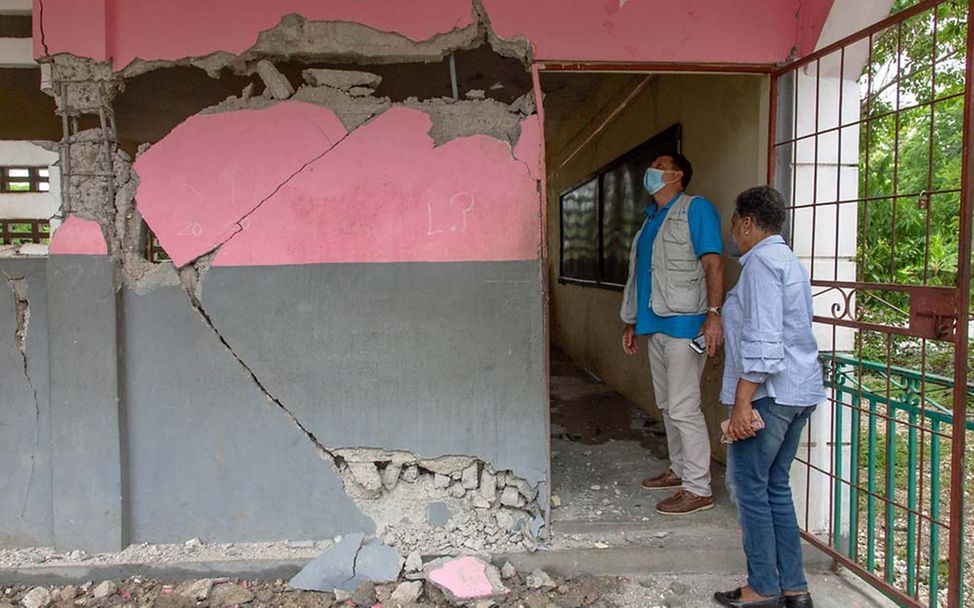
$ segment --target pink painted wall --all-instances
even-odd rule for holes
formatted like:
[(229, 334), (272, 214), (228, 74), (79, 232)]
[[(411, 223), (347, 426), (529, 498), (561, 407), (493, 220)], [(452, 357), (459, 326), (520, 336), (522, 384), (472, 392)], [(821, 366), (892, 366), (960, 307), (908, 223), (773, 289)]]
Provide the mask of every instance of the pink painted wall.
[(813, 49), (833, 0), (596, 0), (534, 0), (527, 2), (512, 0), (483, 0), (496, 34), (506, 38), (517, 37), (528, 39), (535, 45), (537, 58), (556, 61), (567, 60), (643, 62), (686, 62), (763, 64), (780, 62), (789, 56), (795, 46), (802, 55)]
[[(538, 59), (555, 60), (651, 62), (776, 63), (787, 58), (795, 47), (802, 55), (813, 49), (834, 0), (553, 0), (483, 0), (495, 31), (502, 37), (520, 37), (532, 41)], [(103, 59), (110, 55), (117, 70), (136, 59), (169, 59), (205, 55), (219, 50), (238, 53), (253, 45), (259, 32), (274, 27), (287, 13), (299, 13), (311, 19), (358, 22), (384, 31), (395, 31), (418, 41), (472, 23), (473, 15), (470, 0), (275, 0), (165, 0), (43, 0), (45, 36), (49, 53), (68, 52)], [(35, 54), (43, 55), (39, 34), (35, 38)], [(35, 0), (35, 15), (39, 15), (40, 0)]]
[(285, 102), (262, 111), (244, 111), (193, 117), (139, 157), (134, 166), (141, 179), (136, 201), (142, 214), (176, 264), (181, 265), (223, 243), (213, 263), (224, 266), (362, 262), (449, 261), (496, 261), (537, 259), (540, 241), (540, 197), (537, 187), (540, 163), (540, 127), (535, 117), (524, 120), (522, 137), (513, 151), (508, 143), (483, 135), (455, 139), (437, 147), (427, 133), (432, 126), (427, 113), (397, 106), (341, 139), (344, 132), (331, 110), (297, 102)]
[(141, 178), (137, 194), (137, 204), (140, 212), (176, 265), (180, 266), (213, 249), (240, 229), (238, 222), (274, 192), (276, 188), (304, 165), (327, 151), (347, 134), (336, 115), (325, 108), (290, 101), (259, 111), (243, 111), (191, 117), (137, 159), (134, 168)]
[[(107, 0), (42, 0), (33, 0), (33, 40), (35, 57), (45, 56), (45, 43), (49, 54), (68, 53), (101, 61), (105, 61), (109, 57), (108, 42), (109, 38)], [(43, 22), (39, 16), (43, 15)]]
[(83, 219), (76, 216), (69, 216), (54, 232), (49, 248), (49, 255), (108, 255), (107, 245), (99, 225), (96, 221)]

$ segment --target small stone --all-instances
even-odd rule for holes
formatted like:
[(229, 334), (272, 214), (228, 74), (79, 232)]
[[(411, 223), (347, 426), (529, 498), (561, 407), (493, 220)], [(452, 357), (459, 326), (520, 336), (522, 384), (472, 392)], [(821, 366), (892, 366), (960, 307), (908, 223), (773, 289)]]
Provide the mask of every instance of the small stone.
[(92, 591), (92, 596), (98, 599), (105, 598), (115, 594), (117, 590), (117, 586), (115, 582), (111, 580), (106, 580), (97, 585)]
[(536, 499), (538, 495), (538, 488), (532, 486), (525, 480), (518, 478), (508, 478), (508, 486), (512, 486), (516, 488), (519, 493), (528, 501), (532, 501)]
[(73, 585), (69, 585), (60, 589), (60, 595), (61, 599), (65, 601), (69, 601), (74, 600), (77, 595), (77, 589)]
[(383, 488), (383, 483), (375, 464), (370, 462), (354, 462), (347, 465), (355, 482), (370, 492), (378, 492)]
[(21, 604), (26, 608), (45, 608), (50, 605), (52, 598), (51, 593), (46, 587), (35, 587), (28, 592), (21, 600)]
[(365, 581), (358, 585), (352, 596), (351, 600), (357, 605), (362, 606), (372, 606), (376, 599), (375, 583), (369, 581)]
[(517, 488), (508, 485), (501, 494), (500, 500), (501, 504), (512, 507), (520, 507), (525, 505), (525, 498), (518, 492)]
[(280, 100), (287, 99), (294, 94), (294, 88), (285, 76), (268, 60), (261, 60), (257, 65), (257, 72), (264, 83), (267, 89), (274, 98)]
[(496, 499), (497, 485), (497, 476), (485, 468), (481, 474), (479, 493), (492, 504)]
[(89, 558), (86, 552), (81, 550), (73, 550), (66, 554), (65, 557), (67, 560), (74, 561), (83, 561)]
[(526, 578), (526, 584), (529, 589), (533, 589), (548, 590), (556, 588), (557, 584), (551, 578), (547, 573), (542, 570), (538, 569), (530, 573)]
[(352, 87), (348, 90), (348, 94), (353, 97), (366, 97), (374, 94), (375, 90), (373, 88), (361, 86)]
[(392, 491), (397, 486), (402, 470), (402, 464), (393, 462), (388, 464), (382, 472), (381, 476), (383, 485), (387, 491)]
[(253, 592), (235, 583), (224, 583), (214, 587), (210, 593), (210, 605), (214, 607), (230, 606), (234, 606), (251, 602), (254, 598)]
[(390, 599), (394, 602), (399, 602), (404, 603), (415, 602), (421, 597), (423, 589), (423, 585), (422, 581), (415, 581), (413, 582), (406, 582), (400, 583), (392, 594)]
[(503, 565), (500, 571), (502, 578), (506, 580), (515, 577), (517, 574), (516, 568), (508, 561), (503, 564)]
[(485, 99), (485, 91), (478, 89), (472, 89), (465, 92), (466, 99)]
[(207, 600), (214, 584), (212, 579), (207, 578), (194, 581), (189, 581), (180, 585), (175, 589), (175, 593), (180, 596), (198, 601), (202, 601)]
[(569, 589), (566, 585), (559, 585), (557, 589), (558, 593), (563, 595), (568, 593)]
[(673, 581), (670, 586), (670, 591), (677, 595), (685, 595), (690, 592), (691, 588), (687, 585), (678, 581)]
[(417, 550), (411, 552), (407, 557), (405, 563), (405, 568), (406, 572), (417, 572), (422, 570), (423, 566), (423, 560), (420, 552)]
[(267, 603), (271, 601), (274, 596), (274, 592), (269, 589), (261, 589), (255, 593), (255, 598), (259, 601), (263, 603)]
[(599, 491), (602, 489), (600, 485), (594, 484), (590, 486), (590, 489), (595, 491)]
[(461, 483), (464, 488), (470, 490), (478, 488), (479, 484), (478, 476), (479, 474), (479, 465), (475, 462), (463, 470), (461, 476)]
[(345, 591), (340, 589), (335, 589), (334, 594), (336, 602), (346, 602), (352, 599), (352, 592)]
[(599, 549), (605, 549), (609, 548), (609, 545), (603, 542), (595, 542), (594, 546)]
[(414, 465), (406, 466), (402, 476), (403, 481), (410, 483), (415, 483), (419, 479), (420, 473), (418, 467)]
[(474, 508), (481, 509), (485, 510), (490, 508), (490, 503), (487, 499), (480, 495), (473, 496), (472, 503)]
[(198, 538), (193, 538), (187, 541), (183, 544), (187, 549), (194, 550), (201, 548), (203, 545), (202, 541)]
[(451, 480), (448, 475), (443, 475), (438, 473), (434, 475), (434, 487), (438, 489), (445, 489), (450, 486)]
[(450, 489), (450, 495), (455, 498), (463, 498), (466, 494), (466, 490), (461, 483), (455, 483)]
[(551, 504), (552, 508), (558, 508), (562, 506), (562, 502), (561, 498), (557, 495), (552, 495), (550, 501), (551, 499)]

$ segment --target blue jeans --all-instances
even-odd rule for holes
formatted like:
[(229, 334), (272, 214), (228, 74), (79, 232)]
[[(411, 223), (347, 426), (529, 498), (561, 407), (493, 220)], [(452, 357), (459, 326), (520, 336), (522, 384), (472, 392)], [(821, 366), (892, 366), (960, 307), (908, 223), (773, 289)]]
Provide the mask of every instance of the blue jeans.
[(748, 584), (753, 591), (764, 596), (777, 596), (783, 591), (803, 592), (807, 589), (799, 531), (790, 485), (790, 469), (797, 452), (803, 429), (815, 407), (797, 407), (778, 405), (770, 396), (753, 402), (753, 407), (761, 414), (766, 426), (753, 437), (729, 445), (726, 481), (732, 501), (737, 506), (748, 570)]

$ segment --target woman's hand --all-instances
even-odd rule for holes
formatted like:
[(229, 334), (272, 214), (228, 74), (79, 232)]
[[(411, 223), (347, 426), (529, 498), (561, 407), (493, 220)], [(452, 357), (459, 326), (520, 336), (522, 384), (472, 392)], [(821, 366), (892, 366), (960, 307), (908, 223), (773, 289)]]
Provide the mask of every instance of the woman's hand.
[(752, 404), (748, 401), (743, 402), (738, 402), (733, 406), (727, 432), (728, 436), (736, 441), (744, 440), (757, 435), (752, 425), (753, 413)]

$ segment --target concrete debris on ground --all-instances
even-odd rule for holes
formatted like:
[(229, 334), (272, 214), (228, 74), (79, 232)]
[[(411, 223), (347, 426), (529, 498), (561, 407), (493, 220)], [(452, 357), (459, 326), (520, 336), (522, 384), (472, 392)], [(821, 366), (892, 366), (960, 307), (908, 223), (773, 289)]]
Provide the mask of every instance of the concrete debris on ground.
[(364, 583), (384, 583), (397, 580), (402, 569), (403, 562), (398, 551), (386, 545), (379, 539), (375, 539), (363, 545), (364, 535), (360, 533), (346, 535), (340, 542), (325, 551), (306, 566), (289, 581), (289, 586), (294, 589), (320, 591), (331, 591), (338, 590), (353, 592)]

